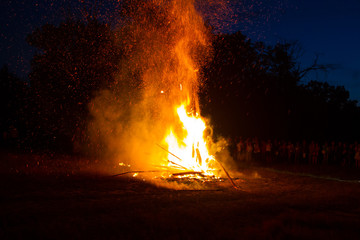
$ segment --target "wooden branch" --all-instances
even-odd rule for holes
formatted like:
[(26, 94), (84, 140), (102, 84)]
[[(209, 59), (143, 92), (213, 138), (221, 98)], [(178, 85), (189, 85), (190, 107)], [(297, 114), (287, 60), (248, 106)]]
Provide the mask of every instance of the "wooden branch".
[(168, 162), (177, 166), (185, 170), (189, 170), (187, 168), (183, 166), (172, 161), (168, 160)]
[(176, 176), (191, 175), (200, 175), (201, 177), (205, 177), (204, 173), (203, 172), (193, 171), (189, 171), (187, 172), (175, 173), (170, 176), (172, 176), (176, 177)]
[(233, 181), (231, 177), (224, 167), (223, 166), (220, 161), (216, 161), (218, 162), (225, 173), (230, 181), (233, 187), (238, 190), (239, 189), (235, 183)]
[(124, 175), (129, 174), (142, 173), (146, 173), (161, 172), (165, 172), (162, 170), (150, 170), (148, 171), (130, 171), (118, 174), (112, 175), (111, 177), (121, 176)]
[(202, 164), (202, 160), (200, 152), (198, 148), (196, 148), (196, 157), (197, 155), (196, 159), (201, 167)]
[(183, 161), (183, 160), (174, 154), (169, 151), (158, 144), (155, 144), (162, 149), (167, 152), (181, 161)]

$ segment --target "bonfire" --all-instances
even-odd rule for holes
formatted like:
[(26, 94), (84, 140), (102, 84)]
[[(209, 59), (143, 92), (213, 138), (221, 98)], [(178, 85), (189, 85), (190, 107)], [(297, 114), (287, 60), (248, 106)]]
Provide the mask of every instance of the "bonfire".
[[(156, 0), (149, 0), (131, 8), (127, 9), (126, 35), (120, 35), (121, 43), (125, 42), (126, 48), (127, 61), (121, 63), (122, 70), (118, 77), (120, 82), (124, 82), (135, 76), (139, 77), (137, 84), (141, 90), (141, 96), (139, 101), (134, 101), (130, 114), (126, 114), (126, 118), (131, 119), (129, 126), (124, 127), (119, 123), (104, 131), (113, 131), (114, 128), (119, 129), (119, 138), (109, 139), (109, 145), (118, 151), (119, 165), (132, 168), (124, 173), (132, 173), (155, 172), (162, 176), (168, 174), (167, 178), (210, 179), (219, 179), (224, 172), (229, 176), (222, 165), (215, 157), (218, 151), (224, 148), (223, 140), (220, 144), (213, 141), (212, 130), (208, 120), (201, 116), (198, 93), (203, 80), (201, 76), (201, 69), (211, 57), (210, 30), (205, 26), (204, 21), (194, 4), (195, 0), (172, 0), (168, 1)], [(110, 113), (117, 107), (105, 106)], [(119, 118), (124, 113), (118, 113), (117, 115), (105, 118)], [(99, 123), (103, 128), (110, 124)], [(99, 108), (99, 113), (107, 110), (100, 109)]]

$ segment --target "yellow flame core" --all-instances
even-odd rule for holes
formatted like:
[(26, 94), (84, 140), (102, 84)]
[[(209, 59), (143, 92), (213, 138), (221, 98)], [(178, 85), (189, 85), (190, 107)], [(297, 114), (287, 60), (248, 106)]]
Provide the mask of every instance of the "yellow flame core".
[(182, 124), (182, 129), (185, 133), (185, 137), (182, 139), (176, 135), (174, 129), (171, 127), (169, 133), (165, 140), (168, 145), (169, 155), (168, 153), (169, 166), (183, 168), (183, 170), (187, 170), (201, 172), (205, 175), (214, 175), (213, 169), (211, 166), (216, 159), (208, 153), (207, 143), (205, 133), (206, 125), (203, 119), (196, 113), (195, 115), (186, 111), (186, 105), (182, 104), (181, 106), (177, 107), (176, 111)]
[(92, 102), (91, 113), (94, 117), (89, 127), (94, 137), (94, 146), (100, 146), (104, 143), (105, 148), (94, 147), (93, 149), (104, 149), (105, 155), (115, 158), (120, 167), (129, 167), (133, 170), (151, 170), (155, 167), (159, 167), (167, 173), (192, 172), (200, 172), (204, 175), (213, 176), (219, 174), (219, 166), (212, 155), (217, 153), (217, 143), (211, 142), (211, 132), (200, 114), (199, 98), (198, 93), (201, 83), (201, 69), (211, 57), (210, 29), (205, 26), (204, 21), (194, 5), (196, 0), (148, 0), (146, 1), (128, 1), (130, 5), (125, 12), (127, 16), (119, 29), (117, 41), (119, 45), (124, 46), (124, 58), (120, 61), (118, 74), (112, 90), (103, 90)]

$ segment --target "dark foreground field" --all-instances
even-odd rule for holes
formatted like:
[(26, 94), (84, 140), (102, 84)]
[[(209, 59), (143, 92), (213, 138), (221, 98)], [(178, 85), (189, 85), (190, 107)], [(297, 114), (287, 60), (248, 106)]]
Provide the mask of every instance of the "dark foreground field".
[[(157, 239), (360, 239), (360, 183), (357, 179), (358, 172), (352, 171), (347, 177), (346, 170), (338, 171), (331, 169), (324, 175), (320, 171), (307, 168), (282, 167), (241, 166), (239, 173), (234, 173), (239, 190), (235, 190), (228, 181), (196, 185), (198, 190), (191, 190), (192, 183), (182, 183), (186, 190), (173, 190), (151, 184), (139, 178), (127, 177), (113, 177), (102, 174), (78, 170), (74, 171), (69, 167), (58, 163), (62, 159), (55, 159), (52, 166), (44, 164), (44, 157), (37, 158), (25, 156), (7, 155), (1, 162), (0, 193), (0, 239)], [(62, 171), (51, 171), (58, 164)], [(157, 184), (166, 185), (163, 180), (158, 180)], [(36, 171), (36, 166), (40, 169), (43, 164), (42, 171)], [(24, 166), (16, 168), (21, 162)]]

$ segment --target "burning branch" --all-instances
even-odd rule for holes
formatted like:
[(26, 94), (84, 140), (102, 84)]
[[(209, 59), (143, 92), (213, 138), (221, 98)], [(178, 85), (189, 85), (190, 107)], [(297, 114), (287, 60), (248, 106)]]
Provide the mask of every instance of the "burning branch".
[(234, 188), (238, 190), (239, 189), (232, 179), (228, 172), (226, 170), (221, 163), (222, 162), (217, 161), (227, 176), (231, 183)]
[(118, 174), (113, 175), (110, 177), (114, 177), (130, 174), (144, 173), (148, 173), (161, 172), (165, 172), (161, 170), (150, 170), (148, 171), (131, 171), (125, 172)]
[(187, 175), (198, 175), (202, 177), (206, 177), (203, 172), (189, 171), (187, 172), (175, 173), (170, 176), (175, 177)]
[(185, 170), (189, 170), (188, 169), (179, 164), (176, 163), (172, 161), (168, 160), (168, 162), (181, 168)]
[[(155, 144), (162, 149), (167, 152), (181, 161), (182, 161), (182, 159), (178, 157), (174, 154), (169, 151), (158, 144)], [(185, 170), (189, 170), (183, 166), (172, 161), (168, 160), (168, 162), (181, 168)]]
[(178, 159), (178, 160), (183, 161), (183, 160), (174, 154), (169, 151), (158, 144), (155, 144), (162, 149), (170, 154)]

